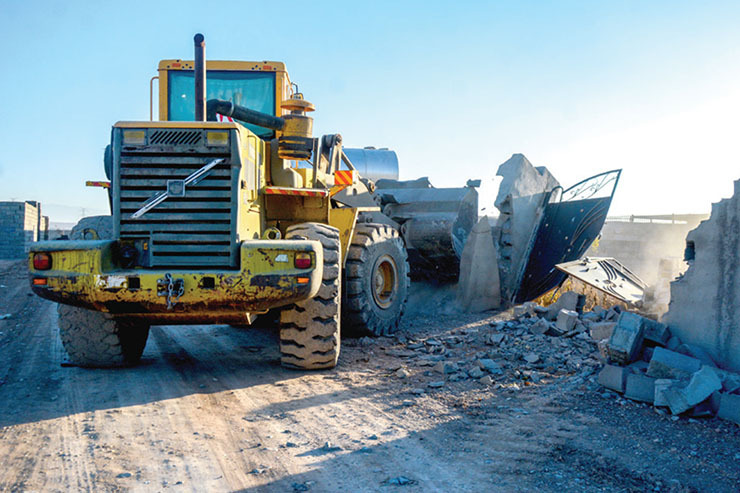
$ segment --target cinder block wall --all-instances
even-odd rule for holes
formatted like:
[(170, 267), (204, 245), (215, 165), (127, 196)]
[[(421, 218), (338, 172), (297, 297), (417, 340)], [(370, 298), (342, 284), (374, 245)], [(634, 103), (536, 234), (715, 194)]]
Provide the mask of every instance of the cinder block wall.
[(30, 243), (42, 239), (48, 222), (43, 221), (40, 215), (40, 204), (33, 202), (0, 202), (0, 259), (24, 259), (29, 251)]

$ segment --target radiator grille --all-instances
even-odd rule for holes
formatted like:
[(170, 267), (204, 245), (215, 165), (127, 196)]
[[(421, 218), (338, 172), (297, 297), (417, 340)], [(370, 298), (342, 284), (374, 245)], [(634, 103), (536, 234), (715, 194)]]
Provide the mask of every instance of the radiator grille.
[(199, 130), (168, 130), (154, 130), (150, 132), (149, 139), (149, 145), (197, 145), (202, 140), (202, 132)]
[[(235, 237), (235, 226), (232, 219), (236, 214), (232, 191), (235, 171), (228, 162), (228, 154), (177, 154), (170, 152), (121, 152), (119, 168), (119, 210), (121, 239), (146, 239), (149, 245), (148, 263), (151, 267), (198, 268), (235, 268), (237, 255)], [(142, 207), (145, 201), (166, 189), (168, 180), (181, 180), (219, 156), (227, 158), (226, 162), (215, 167), (206, 178), (194, 185), (188, 186), (184, 197), (171, 197), (135, 220), (130, 216)], [(161, 139), (193, 139), (191, 135), (183, 137), (185, 131), (168, 131), (171, 135)], [(150, 138), (150, 144), (158, 132), (152, 132)], [(171, 137), (179, 132), (179, 136)]]

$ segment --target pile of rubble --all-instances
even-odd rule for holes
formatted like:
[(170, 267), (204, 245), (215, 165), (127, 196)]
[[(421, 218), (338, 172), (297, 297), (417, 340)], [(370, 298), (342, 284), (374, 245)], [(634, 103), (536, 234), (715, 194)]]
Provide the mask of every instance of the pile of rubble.
[(670, 328), (666, 325), (629, 312), (622, 312), (611, 328), (600, 335), (605, 337), (610, 330), (612, 332), (599, 343), (600, 354), (608, 362), (599, 375), (599, 383), (605, 387), (623, 394), (629, 399), (650, 403), (657, 407), (667, 407), (673, 415), (686, 413), (694, 417), (709, 417), (716, 416), (740, 424), (740, 374), (720, 369), (705, 351), (693, 345), (682, 343), (678, 337), (671, 334)]

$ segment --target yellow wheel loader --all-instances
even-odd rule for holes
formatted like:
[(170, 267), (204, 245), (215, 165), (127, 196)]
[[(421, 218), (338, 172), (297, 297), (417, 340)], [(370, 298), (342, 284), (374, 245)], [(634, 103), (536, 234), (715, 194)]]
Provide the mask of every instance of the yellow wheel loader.
[(96, 367), (132, 364), (140, 360), (151, 325), (249, 324), (259, 315), (279, 310), (282, 365), (303, 369), (334, 368), (340, 351), (340, 323), (346, 332), (385, 335), (397, 329), (409, 291), (409, 268), (406, 249), (396, 222), (381, 213), (368, 176), (361, 176), (344, 150), (340, 135), (312, 136), (312, 106), (290, 81), (282, 62), (206, 61), (203, 35), (195, 35), (195, 61), (165, 60), (159, 64), (159, 121), (119, 122), (113, 126), (111, 144), (106, 150), (105, 163), (112, 216), (84, 219), (67, 240), (34, 243), (28, 259), (33, 292), (58, 303), (61, 340), (73, 364)]

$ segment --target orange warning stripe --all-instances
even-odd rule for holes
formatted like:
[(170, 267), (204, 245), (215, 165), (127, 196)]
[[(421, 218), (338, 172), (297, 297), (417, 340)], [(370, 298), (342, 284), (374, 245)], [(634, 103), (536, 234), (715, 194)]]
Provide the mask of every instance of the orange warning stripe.
[(107, 181), (86, 181), (86, 186), (91, 187), (96, 187), (109, 188), (111, 187), (111, 183)]
[(353, 184), (355, 180), (355, 170), (339, 170), (334, 172), (335, 187), (336, 186), (344, 185), (348, 186)]
[(284, 187), (268, 187), (270, 186), (264, 188), (264, 193), (274, 195), (306, 196), (313, 197), (325, 197), (329, 194), (328, 190), (316, 189), (303, 189)]

